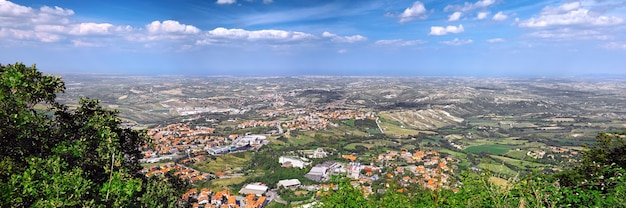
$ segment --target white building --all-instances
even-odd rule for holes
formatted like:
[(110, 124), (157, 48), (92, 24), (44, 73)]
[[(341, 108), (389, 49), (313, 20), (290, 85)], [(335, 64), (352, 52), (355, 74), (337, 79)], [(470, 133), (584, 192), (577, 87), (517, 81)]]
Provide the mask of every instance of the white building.
[(285, 180), (281, 180), (277, 183), (277, 187), (283, 187), (291, 189), (294, 189), (301, 185), (301, 182), (297, 179), (289, 179)]
[(309, 155), (309, 158), (323, 158), (327, 157), (327, 153), (322, 149), (324, 148), (317, 148), (313, 153), (312, 155)]
[(284, 166), (286, 163), (290, 163), (292, 167), (301, 168), (301, 169), (309, 165), (310, 163), (301, 159), (291, 158), (292, 157), (281, 156), (279, 159), (279, 163), (283, 164)]
[(252, 194), (259, 196), (260, 196), (266, 193), (268, 189), (269, 188), (265, 185), (261, 183), (251, 183), (253, 184), (248, 184), (242, 188), (239, 192), (241, 194), (245, 196), (245, 195)]
[(328, 179), (328, 167), (315, 166), (304, 176), (309, 179), (320, 182), (325, 181)]

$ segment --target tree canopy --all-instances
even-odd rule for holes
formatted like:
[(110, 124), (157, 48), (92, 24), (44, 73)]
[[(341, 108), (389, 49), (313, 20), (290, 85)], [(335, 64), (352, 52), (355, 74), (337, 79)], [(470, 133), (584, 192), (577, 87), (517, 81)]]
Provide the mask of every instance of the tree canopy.
[(60, 77), (44, 74), (36, 69), (35, 65), (28, 67), (21, 63), (0, 65), (0, 131), (0, 207), (49, 207), (72, 206), (107, 207), (155, 207), (173, 205), (177, 203), (177, 198), (185, 187), (177, 186), (160, 179), (148, 179), (139, 173), (141, 153), (139, 149), (147, 140), (144, 132), (120, 127), (121, 120), (117, 116), (119, 112), (101, 107), (98, 100), (82, 98), (75, 109), (56, 101), (57, 94), (64, 92), (65, 86)]

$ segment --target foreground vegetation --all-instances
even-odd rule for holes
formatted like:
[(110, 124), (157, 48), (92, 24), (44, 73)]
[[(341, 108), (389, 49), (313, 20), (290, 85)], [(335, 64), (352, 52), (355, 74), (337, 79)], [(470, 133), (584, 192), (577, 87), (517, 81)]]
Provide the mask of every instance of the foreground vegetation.
[[(162, 178), (146, 178), (137, 172), (141, 169), (139, 162), (142, 155), (138, 148), (147, 143), (144, 132), (120, 128), (120, 120), (117, 116), (118, 112), (102, 108), (97, 100), (81, 99), (75, 110), (55, 101), (57, 94), (65, 90), (65, 84), (59, 77), (44, 75), (33, 66), (28, 67), (20, 63), (0, 67), (0, 207), (164, 207), (176, 206), (180, 195), (187, 185), (175, 177), (167, 176), (167, 181)], [(45, 105), (45, 110), (36, 110), (35, 105)]]
[(321, 207), (622, 207), (626, 206), (626, 147), (625, 132), (618, 133), (601, 133), (597, 136), (595, 145), (584, 152), (582, 163), (570, 169), (552, 174), (532, 174), (519, 178), (515, 178), (503, 183), (493, 180), (491, 172), (487, 170), (478, 172), (466, 171), (459, 178), (459, 189), (454, 191), (446, 189), (430, 190), (418, 186), (398, 187), (396, 182), (390, 179), (386, 182), (389, 186), (385, 189), (383, 194), (367, 197), (363, 197), (363, 192), (351, 185), (349, 180), (344, 178), (335, 179), (335, 183), (339, 183), (337, 191), (329, 191), (327, 196), (321, 198)]

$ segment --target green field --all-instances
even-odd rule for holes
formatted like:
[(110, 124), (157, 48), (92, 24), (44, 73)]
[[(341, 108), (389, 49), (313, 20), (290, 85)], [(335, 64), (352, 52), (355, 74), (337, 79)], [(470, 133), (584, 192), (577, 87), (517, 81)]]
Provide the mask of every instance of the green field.
[(504, 162), (515, 166), (521, 169), (525, 169), (527, 167), (525, 166), (534, 167), (542, 167), (547, 166), (547, 165), (539, 163), (527, 161), (524, 161), (516, 159), (505, 157), (501, 156), (491, 155), (492, 158), (498, 159), (504, 161)]
[(208, 188), (210, 188), (216, 190), (229, 189), (229, 186), (242, 183), (248, 178), (243, 176), (241, 177), (223, 178), (211, 180)]
[(386, 119), (381, 118), (381, 122), (379, 124), (382, 129), (384, 129), (384, 133), (388, 135), (406, 136), (411, 135), (417, 135), (421, 132), (419, 131), (414, 129), (408, 128), (403, 128), (398, 125), (401, 125), (393, 122), (390, 122)]
[(467, 158), (467, 155), (464, 153), (451, 150), (447, 149), (439, 149), (441, 150), (436, 150), (442, 153), (445, 153), (450, 155), (458, 159), (464, 160), (463, 159)]
[(522, 150), (518, 151), (514, 150), (511, 150), (509, 151), (504, 155), (511, 157), (512, 158), (518, 159), (521, 159), (526, 157), (527, 150)]
[(513, 176), (519, 173), (515, 171), (502, 164), (496, 164), (494, 161), (487, 163), (484, 162), (479, 164), (478, 167), (482, 169), (487, 169), (491, 171), (509, 176)]
[(218, 172), (222, 172), (231, 171), (237, 169), (241, 169), (246, 168), (252, 157), (250, 152), (246, 152), (243, 157), (238, 157), (234, 155), (241, 153), (228, 154), (216, 157), (216, 160), (212, 160), (210, 159), (205, 161), (197, 162), (194, 165), (199, 171), (213, 173)]
[(495, 144), (483, 144), (485, 145), (473, 146), (469, 147), (464, 150), (469, 152), (476, 153), (480, 153), (482, 152), (496, 155), (500, 155), (505, 153), (511, 149), (513, 148), (511, 146)]
[(353, 119), (348, 119), (350, 120), (346, 120), (342, 122), (345, 123), (347, 125), (351, 127), (354, 127), (355, 125), (355, 120)]
[(366, 147), (370, 149), (373, 148), (384, 147), (393, 144), (393, 142), (385, 140), (367, 140), (369, 141), (357, 142), (348, 144), (344, 146), (344, 149), (349, 150), (355, 150), (357, 145), (361, 145)]

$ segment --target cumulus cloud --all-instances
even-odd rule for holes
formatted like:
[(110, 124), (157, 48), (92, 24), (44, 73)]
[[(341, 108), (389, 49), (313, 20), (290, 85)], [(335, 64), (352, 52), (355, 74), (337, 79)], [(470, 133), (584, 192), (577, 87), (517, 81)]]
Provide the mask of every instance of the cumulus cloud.
[[(8, 42), (12, 40), (20, 40), (12, 43), (18, 43), (22, 41), (38, 41), (47, 43), (70, 39), (73, 37), (80, 36), (87, 38), (91, 36), (99, 36), (106, 35), (111, 36), (116, 35), (120, 36), (126, 34), (133, 29), (129, 26), (118, 26), (108, 23), (78, 22), (69, 21), (75, 13), (73, 10), (54, 6), (43, 6), (37, 9), (20, 5), (4, 0), (0, 0), (0, 28), (2, 31), (3, 42)], [(84, 46), (84, 44), (75, 44), (75, 46)]]
[(221, 5), (228, 4), (232, 4), (236, 3), (236, 0), (217, 0), (216, 3), (219, 4), (223, 4)]
[(478, 12), (477, 17), (478, 20), (481, 20), (487, 18), (487, 16), (488, 16), (490, 12)]
[(6, 16), (27, 16), (31, 14), (32, 14), (33, 10), (32, 8), (16, 4), (9, 1), (1, 0), (0, 1), (0, 13), (3, 17)]
[(500, 11), (494, 15), (492, 19), (498, 21), (503, 21), (507, 19), (509, 17), (506, 15), (501, 11)]
[(402, 23), (408, 22), (413, 20), (417, 18), (424, 18), (426, 13), (426, 8), (425, 10), (424, 4), (419, 1), (415, 1), (412, 6), (405, 9), (404, 11), (400, 16), (399, 22)]
[(166, 20), (162, 22), (158, 21), (154, 21), (146, 26), (146, 30), (147, 29), (149, 33), (172, 33), (191, 34), (195, 34), (200, 32), (200, 29), (192, 25), (188, 25), (179, 23), (178, 21), (170, 20)]
[(564, 4), (557, 7), (552, 7), (548, 6), (542, 9), (539, 15), (524, 21), (520, 21), (519, 27), (540, 28), (555, 26), (571, 26), (575, 25), (584, 26), (611, 26), (619, 24), (625, 21), (621, 18), (616, 16), (606, 16), (598, 13), (592, 12), (588, 9), (582, 8), (580, 2), (573, 2)]
[(462, 5), (449, 5), (444, 8), (444, 11), (460, 11), (465, 12), (481, 8), (484, 8), (492, 5), (497, 1), (493, 0), (480, 0), (474, 3), (466, 2)]
[(460, 40), (462, 39), (455, 38), (455, 39), (448, 41), (444, 41), (442, 42), (443, 44), (456, 46), (468, 44), (473, 43), (473, 40), (469, 39), (465, 40)]
[(375, 44), (379, 45), (383, 45), (402, 46), (409, 46), (426, 43), (426, 41), (420, 40), (408, 40), (398, 39), (394, 39), (392, 40), (379, 40), (375, 42)]
[(317, 37), (307, 33), (294, 31), (274, 30), (255, 30), (253, 31), (241, 29), (230, 29), (219, 27), (214, 29), (207, 32), (205, 38), (201, 40), (196, 41), (196, 44), (201, 45), (209, 45), (222, 43), (226, 40), (236, 40), (259, 41), (289, 42), (292, 41), (302, 41), (314, 39)]
[(111, 30), (114, 26), (112, 24), (106, 23), (81, 23), (76, 25), (75, 25), (70, 29), (69, 34), (76, 35), (90, 35), (95, 34), (99, 35), (110, 34)]
[(432, 26), (430, 31), (429, 35), (434, 35), (436, 36), (445, 35), (449, 33), (459, 33), (464, 32), (464, 29), (462, 25), (461, 24), (457, 27), (458, 26), (449, 26), (445, 27), (437, 26)]
[(486, 40), (486, 42), (491, 43), (496, 43), (505, 42), (505, 40), (501, 38), (492, 38), (494, 39), (490, 39)]
[(449, 16), (448, 21), (455, 21), (459, 20), (462, 14), (461, 12), (455, 12), (450, 15)]
[(29, 40), (35, 40), (43, 42), (55, 42), (60, 40), (61, 38), (62, 37), (56, 34), (44, 32), (37, 32), (32, 30), (10, 29), (5, 28), (1, 28), (0, 31), (0, 37), (1, 37), (6, 40), (6, 39)]
[(331, 41), (335, 42), (352, 43), (356, 42), (363, 41), (367, 40), (367, 38), (363, 36), (359, 35), (347, 36), (341, 36), (328, 32), (323, 32), (322, 37), (331, 39)]

